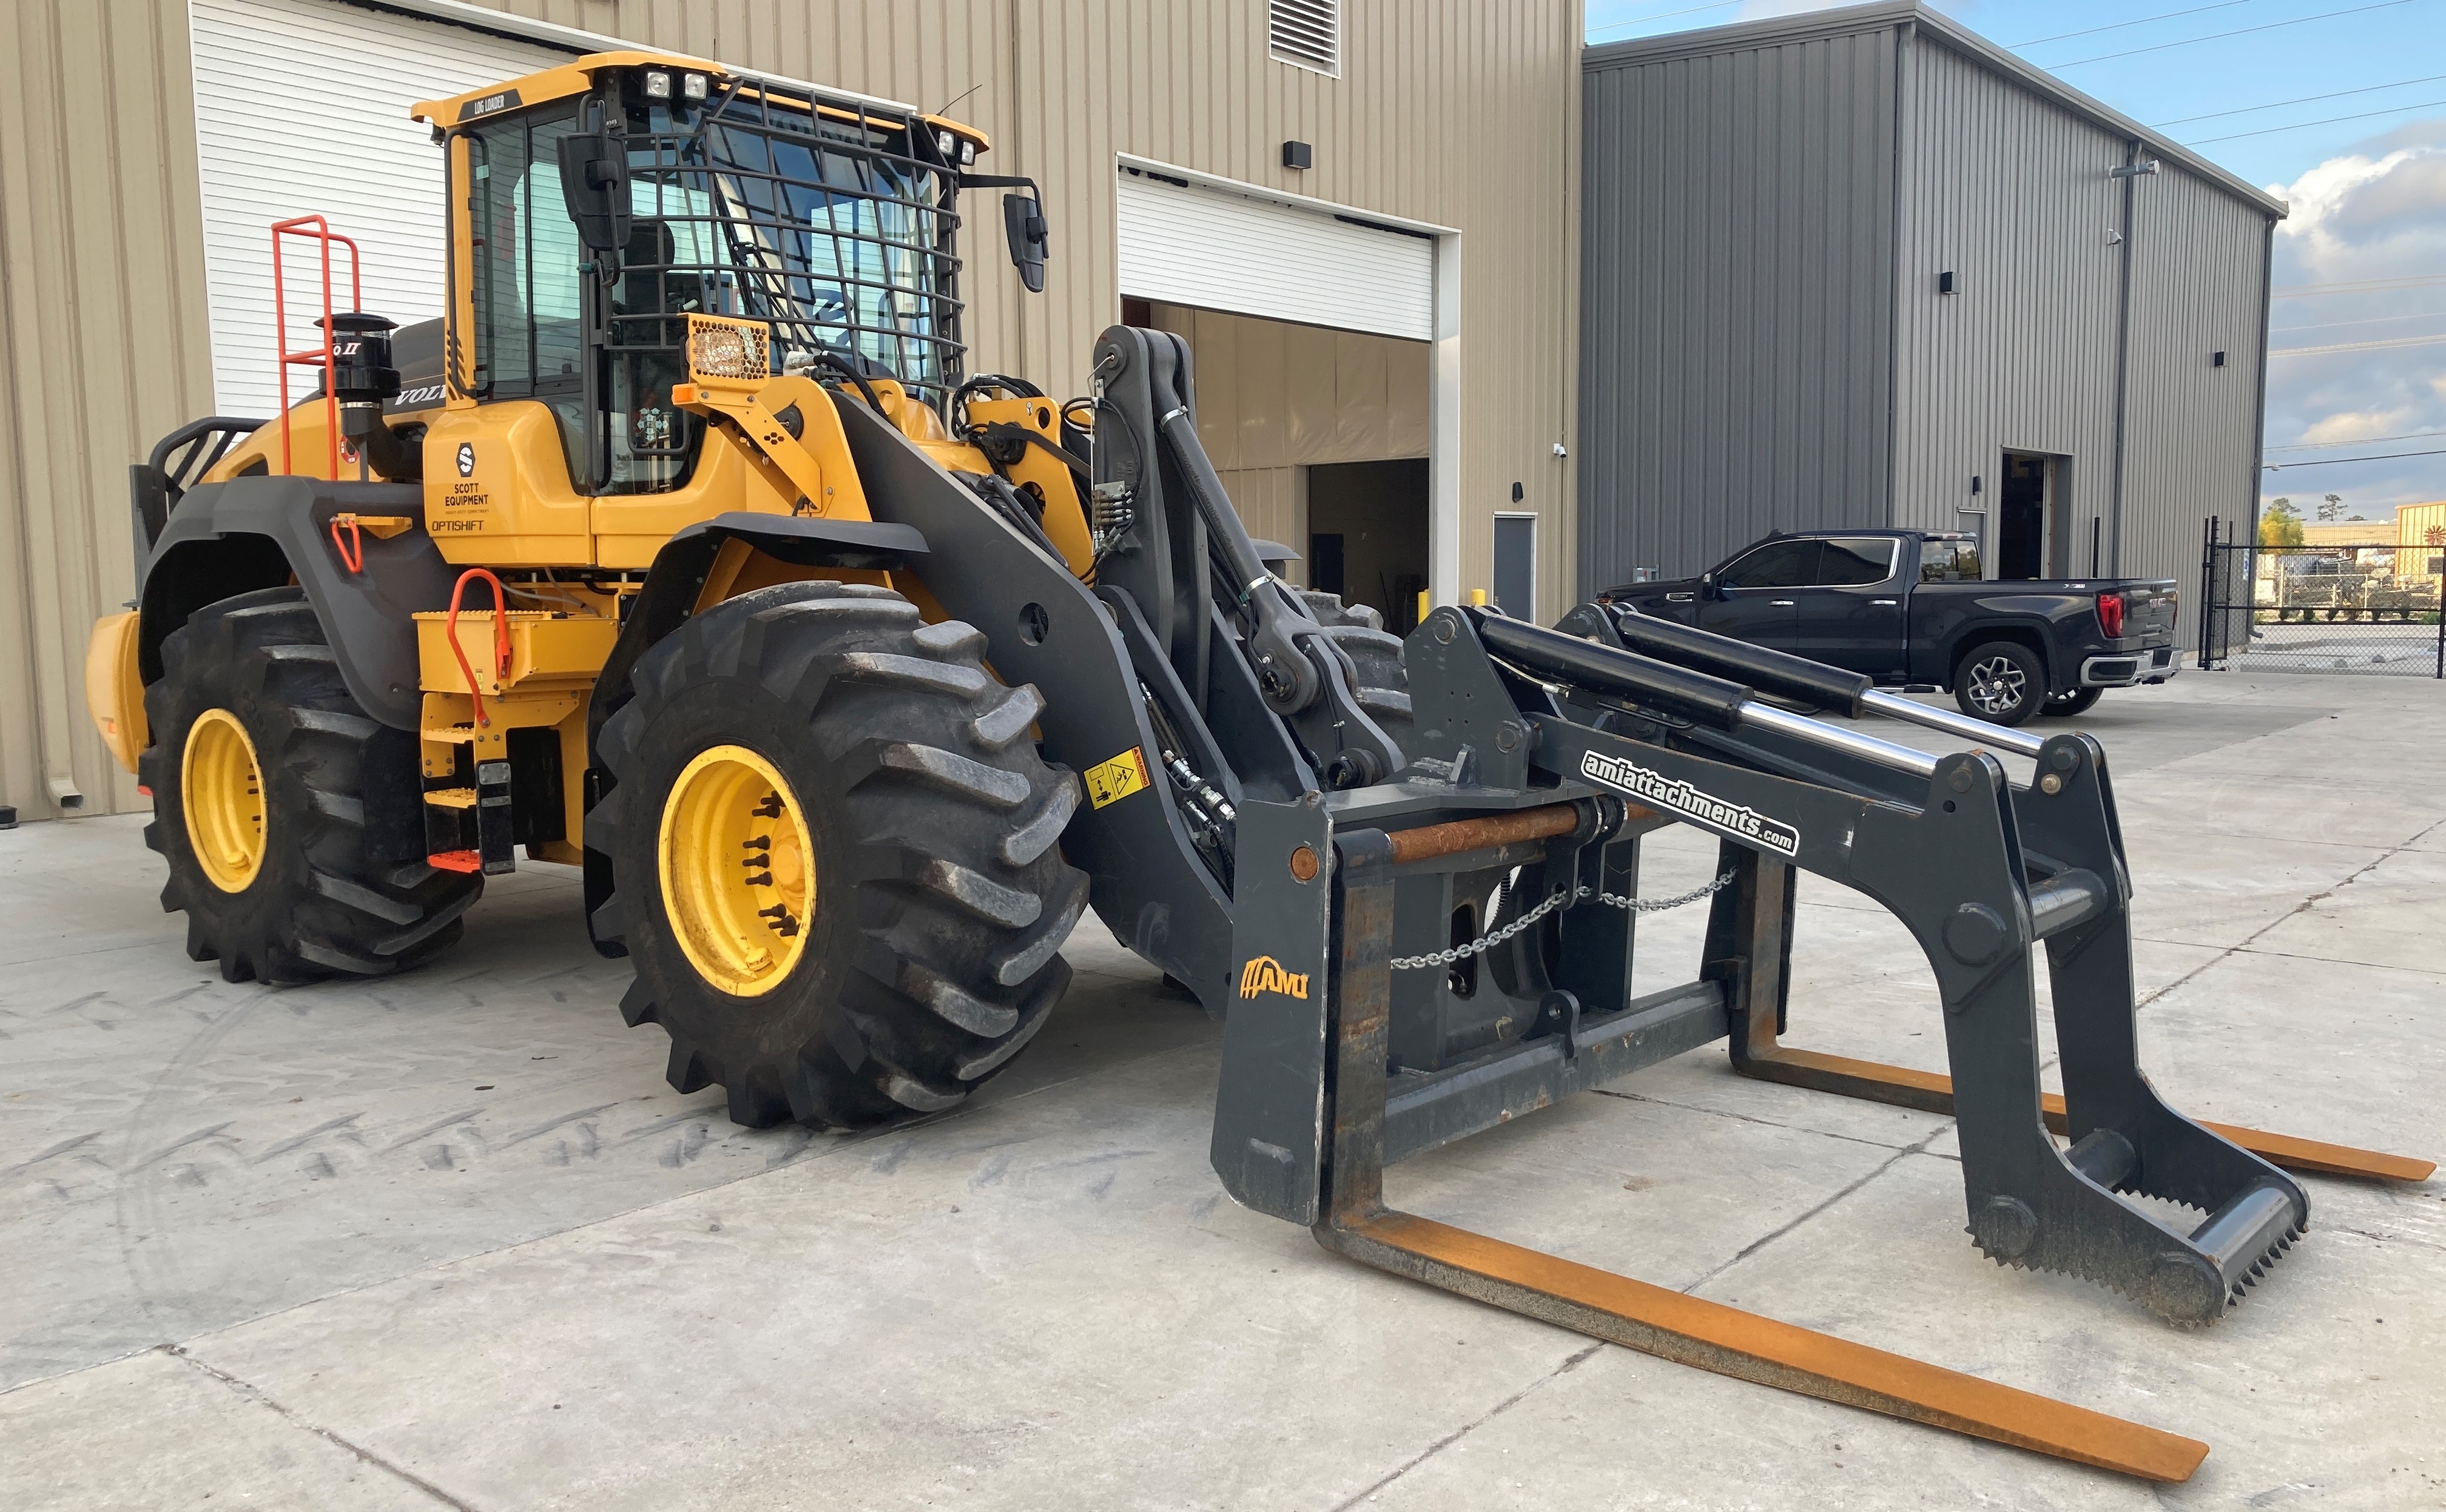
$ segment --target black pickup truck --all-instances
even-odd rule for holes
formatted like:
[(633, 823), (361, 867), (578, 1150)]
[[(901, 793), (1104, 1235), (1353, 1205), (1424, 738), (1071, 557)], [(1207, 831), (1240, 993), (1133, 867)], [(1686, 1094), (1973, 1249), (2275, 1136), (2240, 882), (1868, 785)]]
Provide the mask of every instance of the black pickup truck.
[(1694, 579), (1622, 585), (1600, 593), (1600, 604), (1683, 623), (1872, 676), (1881, 683), (1948, 688), (1966, 713), (1992, 722), (2016, 726), (2036, 715), (2071, 716), (2088, 709), (2105, 688), (2164, 681), (2177, 672), (2174, 635), (2178, 596), (2173, 580), (1983, 580), (1975, 537), (1964, 534), (1865, 530), (1771, 534)]

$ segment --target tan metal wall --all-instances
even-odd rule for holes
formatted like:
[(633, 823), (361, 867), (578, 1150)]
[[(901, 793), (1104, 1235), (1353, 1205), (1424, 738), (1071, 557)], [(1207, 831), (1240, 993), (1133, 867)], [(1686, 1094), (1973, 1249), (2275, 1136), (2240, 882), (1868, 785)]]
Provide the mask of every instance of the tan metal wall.
[[(1269, 60), (1260, 0), (491, 0), (498, 10), (944, 109), (980, 125), (995, 142), (984, 170), (1036, 176), (1046, 193), (1054, 250), (1045, 295), (1022, 297), (991, 234), (970, 244), (975, 365), (1031, 374), (1058, 394), (1081, 392), (1094, 334), (1119, 318), (1114, 220), (1117, 159), (1122, 153), (1460, 231), (1459, 496), (1462, 583), (1490, 580), (1492, 516), (1518, 480), (1544, 522), (1541, 599), (1564, 603), (1573, 575), (1572, 462), (1551, 450), (1570, 442), (1575, 381), (1580, 0), (1350, 0), (1339, 79)], [(123, 474), (157, 436), (211, 405), (186, 9), (181, 0), (0, 4), (0, 224), (8, 273), (0, 376), (0, 797), (32, 818), (50, 814), (46, 778), (70, 775), (96, 810), (141, 804), (89, 731), (79, 673), (86, 626), (132, 590)], [(1278, 166), (1283, 140), (1313, 142), (1316, 166), (1304, 173)]]
[(125, 472), (162, 432), (209, 410), (213, 398), (204, 308), (201, 228), (184, 0), (114, 0), (110, 5), (12, 0), (0, 6), (0, 799), (30, 820), (53, 815), (50, 782), (64, 778), (84, 794), (84, 812), (140, 807), (134, 784), (105, 755), (85, 710), (82, 658), (90, 621), (133, 594)]

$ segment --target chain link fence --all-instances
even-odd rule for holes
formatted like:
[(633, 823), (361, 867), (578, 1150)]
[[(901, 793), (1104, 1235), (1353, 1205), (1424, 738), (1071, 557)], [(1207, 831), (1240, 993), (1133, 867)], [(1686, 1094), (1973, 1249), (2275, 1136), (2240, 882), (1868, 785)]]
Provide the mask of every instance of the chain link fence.
[(2248, 523), (2211, 520), (2204, 532), (2199, 656), (2202, 668), (2225, 665), (2247, 670), (2297, 670), (2446, 678), (2446, 620), (2441, 620), (2441, 583), (2446, 583), (2446, 540), (2422, 544), (2265, 546), (2248, 539), (2226, 539), (2228, 531), (2242, 535)]

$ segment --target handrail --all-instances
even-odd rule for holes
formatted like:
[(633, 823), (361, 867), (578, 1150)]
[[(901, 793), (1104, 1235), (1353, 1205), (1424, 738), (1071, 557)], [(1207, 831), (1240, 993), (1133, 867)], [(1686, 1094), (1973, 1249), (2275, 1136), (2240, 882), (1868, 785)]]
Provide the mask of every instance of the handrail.
[[(329, 476), (335, 480), (339, 477), (339, 426), (336, 393), (331, 380), (334, 361), (330, 244), (337, 241), (348, 248), (352, 310), (364, 308), (360, 250), (352, 239), (330, 231), (324, 215), (309, 215), (273, 222), (272, 232), (275, 308), (275, 350), (279, 355), (283, 474), (295, 474), (291, 433), (289, 368), (295, 364), (320, 366), (326, 403)], [(288, 351), (282, 248), (285, 234), (306, 237), (318, 243), (322, 302), (322, 341), (319, 348)]]

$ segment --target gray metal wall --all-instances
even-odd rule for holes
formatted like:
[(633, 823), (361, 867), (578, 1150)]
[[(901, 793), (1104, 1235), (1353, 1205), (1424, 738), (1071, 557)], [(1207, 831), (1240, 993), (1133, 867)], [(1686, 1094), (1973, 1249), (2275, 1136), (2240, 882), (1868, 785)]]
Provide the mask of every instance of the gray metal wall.
[[(1925, 529), (1976, 529), (1982, 522), (1956, 510), (1995, 505), (2002, 451), (2008, 448), (2069, 457), (2059, 469), (2059, 503), (2070, 506), (2075, 562), (2085, 571), (2091, 519), (2104, 513), (2112, 496), (2121, 249), (2113, 242), (2121, 192), (2105, 175), (2125, 154), (2122, 139), (2007, 81), (1921, 31), (1908, 43), (1902, 80), (1904, 128), (1896, 380), (1895, 524)], [(1955, 272), (1957, 293), (1937, 293), (1940, 273)], [(1980, 496), (1969, 494), (1974, 476), (1984, 480)]]
[(1888, 29), (1622, 62), (1607, 47), (1587, 54), (1584, 91), (1581, 374), (1581, 592), (1624, 581), (1635, 566), (1695, 573), (1767, 530), (1884, 523), (1889, 500), (1889, 382), (1893, 294), (1894, 30)]
[[(2197, 595), (2202, 520), (2211, 515), (2248, 520), (2258, 500), (2265, 367), (2265, 327), (2273, 222), (2264, 213), (2170, 163), (2133, 183), (2131, 341), (2121, 569), (2124, 575), (2176, 578), (2189, 610)], [(2227, 353), (2226, 366), (2213, 365), (2217, 351)]]
[[(1583, 13), (1579, 0), (1347, 0), (1338, 79), (1269, 60), (1263, 0), (482, 0), (507, 13), (914, 103), (980, 125), (994, 144), (984, 171), (1034, 175), (1045, 190), (1054, 253), (1044, 296), (1022, 297), (988, 228), (969, 248), (975, 367), (1028, 374), (1062, 395), (1081, 392), (1094, 334), (1120, 318), (1115, 233), (1117, 158), (1121, 153), (1458, 230), (1460, 581), (1490, 582), (1494, 513), (1526, 507), (1546, 515), (1546, 592), (1561, 603), (1571, 580), (1578, 247), (1575, 202)], [(48, 817), (47, 778), (69, 777), (88, 794), (86, 812), (145, 806), (93, 734), (82, 693), (82, 655), (91, 621), (132, 591), (124, 470), (160, 435), (212, 405), (193, 92), (185, 0), (0, 0), (0, 244), (9, 269), (0, 338), (0, 801)], [(1312, 171), (1280, 166), (1285, 139), (1315, 144)]]
[[(2281, 208), (2255, 190), (1910, 0), (1591, 48), (1584, 57), (1581, 587), (1619, 582), (1639, 565), (1689, 573), (1774, 527), (1879, 525), (1986, 531), (2006, 449), (2056, 456), (2067, 571), (2088, 571), (2094, 521), (2105, 571), (2189, 579), (2203, 516), (2247, 514), (2255, 493), (2269, 231)], [(2133, 156), (2163, 162), (2130, 190), (2107, 172)], [(2117, 413), (2124, 417), (2117, 530)]]

